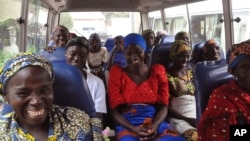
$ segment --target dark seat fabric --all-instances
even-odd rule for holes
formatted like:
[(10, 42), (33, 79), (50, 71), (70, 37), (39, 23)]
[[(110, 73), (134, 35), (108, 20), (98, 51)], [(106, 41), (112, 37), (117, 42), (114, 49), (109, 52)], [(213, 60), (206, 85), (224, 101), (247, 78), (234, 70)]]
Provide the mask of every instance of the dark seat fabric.
[(196, 103), (197, 123), (206, 107), (210, 96), (213, 90), (218, 87), (229, 82), (229, 81), (233, 79), (233, 76), (227, 71), (228, 67), (228, 66), (225, 59), (221, 59), (223, 60), (215, 61), (206, 61), (197, 63), (194, 68), (193, 79), (194, 79), (195, 93)]
[(205, 43), (206, 42), (200, 42), (195, 44), (194, 44), (192, 48), (191, 58), (190, 62), (195, 65), (197, 63), (202, 61), (203, 59), (202, 60), (203, 53), (203, 49), (202, 49)]
[(43, 51), (43, 50), (38, 53), (40, 55), (44, 57), (50, 61), (51, 63), (55, 63), (57, 62), (62, 63), (66, 63), (66, 59), (65, 55), (66, 51), (66, 47), (58, 47), (51, 53), (46, 52), (48, 51)]
[[(54, 87), (53, 85), (54, 91), (54, 104), (60, 105), (63, 106), (69, 106), (74, 107), (80, 109), (84, 111), (91, 117), (95, 117), (96, 115), (94, 104), (89, 89), (85, 80), (82, 76), (82, 73), (76, 68), (72, 66), (65, 63), (52, 63), (55, 74)], [(12, 111), (12, 107), (8, 104), (4, 104), (3, 106), (3, 110), (1, 114), (3, 115)]]
[(154, 64), (161, 64), (165, 67), (166, 71), (172, 64), (172, 62), (169, 55), (170, 50), (172, 43), (167, 43), (163, 44), (160, 44), (156, 46), (152, 49), (152, 53), (151, 54), (149, 63), (151, 67)]

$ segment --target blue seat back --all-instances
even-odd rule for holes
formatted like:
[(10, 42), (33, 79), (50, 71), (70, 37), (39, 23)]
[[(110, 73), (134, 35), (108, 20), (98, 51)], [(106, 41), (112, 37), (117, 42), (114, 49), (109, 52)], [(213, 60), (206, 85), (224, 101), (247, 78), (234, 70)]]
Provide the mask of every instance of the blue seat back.
[(64, 63), (51, 63), (53, 64), (53, 68), (55, 72), (54, 93), (54, 103), (58, 105), (65, 106), (69, 106), (81, 109), (90, 115), (90, 117), (94, 117), (95, 115), (95, 108), (94, 103), (92, 98), (87, 84), (81, 72), (77, 68), (70, 65), (68, 65)]
[(150, 64), (151, 67), (154, 64), (162, 64), (164, 66), (166, 70), (172, 65), (172, 62), (169, 55), (170, 51), (170, 50), (172, 43), (167, 43), (163, 44), (159, 44), (154, 47), (152, 51), (149, 64)]
[(173, 43), (175, 40), (175, 36), (171, 35), (166, 35), (162, 37), (160, 41), (160, 44)]
[[(72, 66), (65, 63), (60, 63), (56, 62), (58, 63), (52, 63), (55, 74), (54, 87), (53, 85), (54, 91), (54, 104), (56, 104), (62, 106), (69, 106), (74, 107), (80, 109), (84, 111), (91, 117), (95, 117), (96, 115), (94, 103), (91, 96), (89, 89), (85, 80), (83, 77), (82, 73), (77, 68)], [(8, 113), (12, 111), (12, 107), (8, 104), (4, 104), (3, 108), (2, 115)]]
[(40, 55), (44, 57), (52, 63), (60, 62), (61, 63), (66, 63), (66, 59), (65, 55), (66, 51), (66, 47), (58, 47), (51, 53), (46, 52), (48, 51), (43, 51), (43, 50), (38, 53)]
[(107, 49), (108, 52), (111, 52), (115, 45), (114, 40), (114, 38), (108, 38), (105, 43), (104, 45)]
[(228, 70), (228, 66), (225, 59), (221, 59), (223, 60), (215, 61), (206, 61), (197, 63), (194, 68), (194, 74), (193, 72), (194, 78), (193, 76), (194, 81), (195, 91), (197, 119), (197, 123), (198, 122), (207, 105), (209, 98), (213, 90), (218, 87), (229, 82), (229, 81), (233, 79), (233, 76), (226, 70)]
[(203, 53), (203, 49), (202, 49), (205, 43), (206, 42), (201, 42), (194, 44), (192, 48), (191, 59), (191, 61), (190, 62), (195, 65), (197, 62), (201, 62), (203, 59), (202, 60)]

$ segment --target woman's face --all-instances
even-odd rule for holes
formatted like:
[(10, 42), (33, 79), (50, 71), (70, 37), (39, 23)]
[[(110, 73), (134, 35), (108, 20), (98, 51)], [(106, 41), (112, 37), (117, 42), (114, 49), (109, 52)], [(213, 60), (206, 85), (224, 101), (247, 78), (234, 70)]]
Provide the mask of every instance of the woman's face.
[(122, 50), (124, 46), (124, 42), (123, 38), (117, 38), (113, 41), (115, 41), (115, 46), (116, 46), (121, 50)]
[(174, 56), (172, 60), (174, 64), (174, 65), (183, 67), (187, 66), (190, 60), (191, 51), (184, 51)]
[(142, 48), (137, 45), (129, 45), (125, 50), (125, 55), (127, 62), (127, 64), (132, 64), (143, 63), (144, 57), (144, 52)]
[(176, 40), (182, 40), (187, 42), (190, 43), (190, 38), (189, 34), (185, 33), (184, 33), (179, 37), (180, 38)]
[(64, 30), (57, 30), (54, 34), (54, 35), (53, 39), (56, 45), (56, 46), (61, 47), (65, 47), (69, 38), (69, 34)]
[(7, 84), (6, 89), (6, 95), (5, 99), (13, 108), (17, 116), (17, 121), (23, 128), (28, 127), (40, 126), (45, 122), (48, 117), (50, 111), (52, 107), (53, 102), (53, 98), (52, 80), (48, 72), (44, 69), (40, 67), (36, 66), (29, 66), (24, 68), (19, 71), (11, 78)]
[(232, 70), (232, 74), (234, 75), (237, 80), (238, 83), (240, 87), (244, 89), (246, 92), (250, 93), (250, 56), (246, 57), (248, 58), (245, 58), (239, 62), (239, 64)]
[(206, 51), (207, 57), (207, 59), (210, 60), (220, 60), (221, 58), (221, 54), (219, 45), (215, 43), (211, 44), (210, 44), (206, 47), (207, 49), (207, 53)]
[(145, 35), (145, 39), (147, 46), (151, 47), (151, 49), (154, 45), (155, 41), (155, 35), (153, 33), (149, 33)]
[(84, 68), (85, 66), (88, 55), (88, 50), (86, 48), (77, 46), (72, 46), (68, 48), (66, 52), (66, 60), (68, 64), (75, 66), (79, 68)]
[(91, 51), (96, 52), (98, 52), (100, 49), (100, 44), (101, 44), (100, 40), (97, 36), (93, 36), (90, 40), (90, 43)]

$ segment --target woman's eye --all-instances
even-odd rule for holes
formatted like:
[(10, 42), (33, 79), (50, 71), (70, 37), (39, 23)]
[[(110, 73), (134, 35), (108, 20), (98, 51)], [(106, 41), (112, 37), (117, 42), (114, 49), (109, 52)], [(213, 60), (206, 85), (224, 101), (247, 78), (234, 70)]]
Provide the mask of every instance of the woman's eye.
[(51, 88), (47, 87), (49, 88), (45, 88), (41, 90), (41, 94), (47, 94), (51, 92)]
[(22, 97), (26, 97), (30, 94), (27, 92), (20, 92), (16, 94), (18, 95), (16, 96)]

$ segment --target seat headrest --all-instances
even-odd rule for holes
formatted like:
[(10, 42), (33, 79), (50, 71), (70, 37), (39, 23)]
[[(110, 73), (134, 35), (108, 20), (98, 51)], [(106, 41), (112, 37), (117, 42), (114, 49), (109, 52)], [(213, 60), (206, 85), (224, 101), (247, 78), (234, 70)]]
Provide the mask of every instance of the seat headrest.
[(90, 91), (86, 82), (81, 72), (76, 67), (63, 63), (52, 63), (55, 74), (54, 91), (54, 103), (58, 105), (65, 106), (69, 106), (74, 107), (80, 109), (84, 111), (92, 117), (96, 116), (95, 115), (95, 108), (93, 100), (91, 96)]
[(108, 38), (105, 43), (104, 45), (107, 49), (108, 52), (111, 52), (115, 45), (114, 40), (114, 38)]
[(214, 89), (222, 85), (227, 83), (234, 78), (233, 77), (228, 71), (227, 72), (228, 66), (225, 59), (221, 59), (223, 60), (215, 61), (206, 61), (197, 63), (194, 68), (193, 78), (194, 80), (195, 91), (197, 115), (197, 121), (200, 119), (201, 115), (205, 109), (207, 105), (210, 95)]
[(196, 64), (198, 62), (202, 61), (203, 51), (203, 49), (202, 49), (204, 46), (205, 42), (198, 42), (200, 43), (196, 43), (192, 48), (191, 59), (191, 63)]
[(175, 36), (171, 35), (166, 35), (162, 37), (160, 41), (160, 44), (171, 43), (173, 43), (175, 40)]
[(66, 56), (65, 58), (66, 48), (64, 47), (57, 47), (52, 53), (48, 53), (48, 52), (43, 50), (38, 53), (40, 55), (44, 57), (52, 63), (56, 63), (57, 62), (62, 63), (66, 63)]
[(154, 64), (161, 64), (166, 68), (164, 69), (168, 69), (172, 64), (172, 62), (169, 55), (170, 51), (170, 50), (172, 43), (166, 43), (164, 44), (159, 44), (155, 46), (152, 50), (151, 56), (150, 59), (150, 66), (152, 66)]

